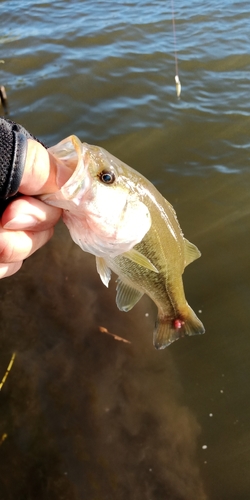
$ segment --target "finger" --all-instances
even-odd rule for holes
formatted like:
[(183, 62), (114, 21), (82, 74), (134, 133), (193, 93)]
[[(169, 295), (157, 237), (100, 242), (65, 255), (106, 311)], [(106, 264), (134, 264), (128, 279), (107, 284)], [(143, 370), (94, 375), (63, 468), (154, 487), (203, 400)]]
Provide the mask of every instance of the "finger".
[(15, 231), (5, 230), (2, 228), (0, 228), (0, 262), (8, 264), (10, 263), (19, 262), (27, 258), (46, 243), (52, 237), (53, 233), (53, 228), (38, 232), (24, 231)]
[(62, 213), (61, 209), (49, 206), (37, 199), (32, 197), (23, 196), (10, 203), (5, 210), (2, 217), (2, 225), (4, 229), (15, 230), (24, 230), (43, 231), (52, 227), (57, 223)]
[(10, 276), (14, 274), (21, 268), (23, 261), (19, 261), (21, 262), (16, 262), (8, 264), (0, 264), (0, 279)]
[(57, 191), (69, 178), (72, 174), (72, 170), (65, 166), (63, 162), (55, 159), (55, 157), (48, 152), (41, 144), (34, 140), (28, 139), (27, 156), (23, 175), (19, 190), (22, 194), (31, 195), (35, 195), (49, 193)]

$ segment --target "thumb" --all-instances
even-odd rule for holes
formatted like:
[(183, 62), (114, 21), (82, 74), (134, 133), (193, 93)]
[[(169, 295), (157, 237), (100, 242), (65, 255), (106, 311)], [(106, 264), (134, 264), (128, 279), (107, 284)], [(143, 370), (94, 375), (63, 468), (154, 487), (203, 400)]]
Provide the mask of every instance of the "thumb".
[(50, 193), (57, 191), (69, 178), (72, 174), (71, 168), (66, 167), (63, 162), (57, 159), (51, 154), (38, 142), (32, 139), (28, 139), (27, 153), (24, 171), (21, 183), (20, 182), (19, 192), (26, 195), (36, 195)]

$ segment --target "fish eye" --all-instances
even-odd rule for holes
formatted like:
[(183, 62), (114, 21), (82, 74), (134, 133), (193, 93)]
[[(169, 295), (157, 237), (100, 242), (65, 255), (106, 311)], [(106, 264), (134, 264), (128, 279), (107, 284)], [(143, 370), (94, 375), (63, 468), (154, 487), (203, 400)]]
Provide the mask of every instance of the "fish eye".
[(100, 181), (106, 184), (112, 184), (115, 180), (115, 175), (112, 171), (104, 170), (99, 174), (98, 178), (99, 176)]

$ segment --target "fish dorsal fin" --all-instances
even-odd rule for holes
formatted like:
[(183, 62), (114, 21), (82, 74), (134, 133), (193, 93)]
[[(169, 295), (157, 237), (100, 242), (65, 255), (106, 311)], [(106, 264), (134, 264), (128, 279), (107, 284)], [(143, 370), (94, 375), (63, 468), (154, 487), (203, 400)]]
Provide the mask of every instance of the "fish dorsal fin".
[(201, 256), (201, 254), (197, 247), (186, 239), (187, 238), (184, 238), (185, 250), (185, 267), (195, 260)]
[(129, 259), (139, 265), (156, 273), (158, 273), (159, 272), (155, 266), (150, 262), (150, 260), (138, 251), (133, 248), (133, 249), (130, 250), (122, 254), (125, 257)]
[(127, 312), (133, 308), (143, 295), (143, 293), (131, 287), (118, 278), (117, 283), (117, 289), (116, 302), (118, 309), (122, 311)]
[(100, 257), (96, 257), (96, 265), (97, 271), (100, 276), (100, 278), (103, 283), (106, 287), (108, 287), (110, 279), (111, 279), (111, 271), (107, 265), (107, 264), (104, 258)]

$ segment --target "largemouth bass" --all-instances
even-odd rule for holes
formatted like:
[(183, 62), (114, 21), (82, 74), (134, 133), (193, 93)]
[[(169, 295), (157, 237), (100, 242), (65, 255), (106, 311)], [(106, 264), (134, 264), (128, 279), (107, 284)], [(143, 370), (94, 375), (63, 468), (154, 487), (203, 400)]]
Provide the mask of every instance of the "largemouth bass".
[(185, 267), (200, 256), (199, 250), (184, 237), (172, 206), (147, 179), (102, 148), (81, 143), (76, 136), (71, 136), (48, 150), (52, 155), (72, 169), (72, 175), (58, 192), (40, 197), (44, 202), (63, 209), (63, 219), (70, 232), (72, 238), (82, 249), (96, 256), (97, 270), (103, 283), (108, 286), (112, 271), (118, 275), (116, 302), (119, 309), (123, 311), (130, 311), (145, 293), (154, 301), (158, 309), (158, 315), (153, 336), (154, 347), (161, 350), (184, 335), (204, 334), (204, 326), (187, 303), (183, 288), (182, 275)]

